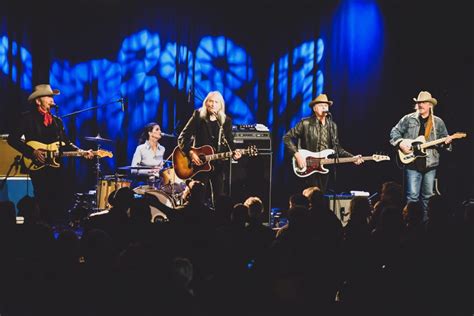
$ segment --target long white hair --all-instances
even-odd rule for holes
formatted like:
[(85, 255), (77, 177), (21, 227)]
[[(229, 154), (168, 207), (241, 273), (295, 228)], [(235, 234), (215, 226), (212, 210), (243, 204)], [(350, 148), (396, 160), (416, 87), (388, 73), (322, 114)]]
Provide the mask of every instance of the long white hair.
[(199, 110), (201, 119), (208, 119), (209, 115), (209, 114), (207, 110), (206, 103), (209, 98), (213, 96), (217, 98), (220, 104), (220, 106), (217, 112), (217, 117), (220, 123), (224, 124), (226, 118), (225, 109), (225, 103), (224, 99), (222, 95), (219, 91), (210, 91), (206, 97), (203, 101), (201, 108)]

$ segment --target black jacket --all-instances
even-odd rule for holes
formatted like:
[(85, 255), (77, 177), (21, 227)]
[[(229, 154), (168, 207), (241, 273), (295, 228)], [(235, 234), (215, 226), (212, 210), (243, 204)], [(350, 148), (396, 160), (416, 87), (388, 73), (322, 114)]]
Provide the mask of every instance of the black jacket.
[[(299, 149), (304, 149), (315, 152), (318, 150), (317, 145), (318, 147), (319, 131), (318, 124), (316, 116), (304, 118), (299, 122), (283, 136), (283, 140), (285, 147), (292, 157)], [(342, 148), (339, 143), (338, 136), (337, 125), (332, 121), (325, 121), (330, 127), (330, 135), (332, 135), (335, 141), (335, 144), (331, 138), (329, 141), (329, 148), (332, 149), (337, 150), (339, 157), (352, 157), (353, 155)]]
[[(77, 149), (75, 145), (71, 144), (65, 133), (64, 127), (61, 119), (53, 115), (53, 123), (47, 127), (43, 124), (44, 116), (35, 109), (31, 111), (23, 113), (16, 127), (9, 135), (7, 140), (8, 144), (30, 159), (33, 158), (33, 153), (34, 149), (26, 144), (29, 141), (34, 140), (45, 144), (49, 144), (60, 140), (66, 144), (66, 148)], [(22, 138), (24, 135), (24, 141)]]
[[(193, 114), (180, 134), (178, 138), (178, 146), (187, 154), (191, 147), (200, 147), (204, 145), (213, 145), (215, 137), (212, 132), (211, 123), (208, 119), (201, 118), (199, 110), (195, 110)], [(224, 135), (232, 150), (234, 150), (234, 146), (232, 130), (232, 119), (227, 115), (223, 127)], [(225, 152), (230, 150), (225, 145), (221, 145), (220, 148), (214, 148), (215, 152)]]

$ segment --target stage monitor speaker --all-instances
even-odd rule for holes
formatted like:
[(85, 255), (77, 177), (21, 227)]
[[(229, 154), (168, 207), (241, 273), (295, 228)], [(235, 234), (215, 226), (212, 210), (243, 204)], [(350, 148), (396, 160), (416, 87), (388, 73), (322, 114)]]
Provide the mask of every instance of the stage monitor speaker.
[[(4, 177), (0, 177), (0, 200), (7, 200), (11, 201), (16, 205), (20, 199), (27, 195), (32, 196), (34, 195), (32, 183), (30, 177), (13, 177), (5, 179)], [(17, 214), (19, 209), (16, 209)]]
[(272, 163), (272, 154), (270, 153), (260, 153), (256, 156), (244, 156), (240, 159), (232, 162), (230, 176), (230, 194), (237, 203), (243, 203), (245, 199), (251, 196), (256, 196), (260, 198), (264, 204), (265, 212), (264, 217), (266, 222), (270, 220), (271, 200)]
[(336, 215), (341, 222), (344, 227), (347, 223), (349, 219), (350, 215), (350, 203), (352, 199), (353, 195), (347, 195), (340, 194), (336, 195), (335, 206), (336, 204), (335, 211), (334, 209), (334, 196), (332, 195), (327, 195), (330, 201), (330, 208)]

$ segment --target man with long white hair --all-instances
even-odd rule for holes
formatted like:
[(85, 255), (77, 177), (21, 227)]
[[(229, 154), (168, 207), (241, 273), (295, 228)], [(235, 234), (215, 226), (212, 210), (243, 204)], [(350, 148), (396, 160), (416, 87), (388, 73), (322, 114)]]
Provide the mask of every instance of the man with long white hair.
[[(188, 157), (191, 164), (196, 167), (197, 172), (192, 174), (192, 178), (205, 183), (207, 195), (213, 206), (215, 197), (226, 193), (224, 187), (227, 174), (226, 170), (228, 165), (227, 161), (223, 159), (217, 159), (210, 161), (206, 161), (202, 158), (209, 153), (198, 149), (203, 146), (208, 145), (212, 147), (214, 153), (230, 152), (233, 159), (239, 159), (243, 155), (239, 150), (235, 150), (232, 131), (232, 119), (225, 112), (225, 104), (224, 99), (221, 93), (217, 91), (210, 91), (203, 102), (202, 107), (195, 111), (178, 137), (178, 145), (181, 151)], [(212, 165), (212, 170), (208, 170), (198, 167), (203, 166), (209, 163)]]

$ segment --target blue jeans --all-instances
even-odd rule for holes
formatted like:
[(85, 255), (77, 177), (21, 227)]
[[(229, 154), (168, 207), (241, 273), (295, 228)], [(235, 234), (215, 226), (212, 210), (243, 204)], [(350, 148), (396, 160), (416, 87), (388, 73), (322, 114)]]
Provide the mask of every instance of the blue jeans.
[(419, 201), (421, 196), (421, 201), (423, 205), (424, 213), (424, 220), (428, 219), (427, 218), (427, 207), (429, 198), (434, 195), (434, 185), (436, 174), (436, 168), (424, 173), (414, 170), (410, 169), (406, 169), (406, 194), (407, 202), (412, 201)]

